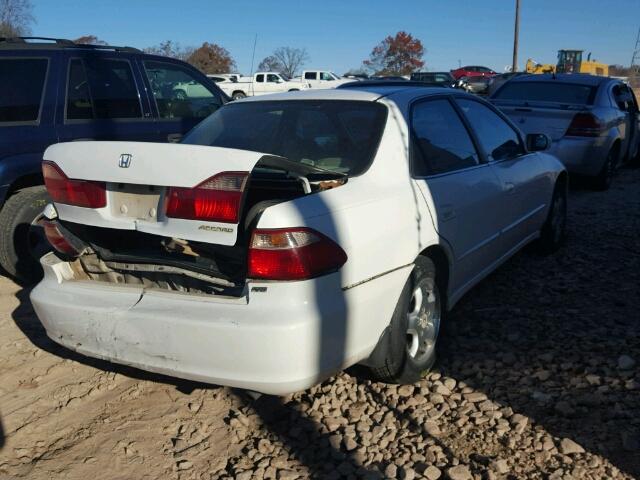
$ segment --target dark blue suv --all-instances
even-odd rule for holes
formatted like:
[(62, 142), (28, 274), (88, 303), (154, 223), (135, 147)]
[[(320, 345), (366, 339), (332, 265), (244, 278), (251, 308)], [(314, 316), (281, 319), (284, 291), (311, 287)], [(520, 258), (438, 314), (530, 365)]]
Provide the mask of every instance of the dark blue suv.
[(51, 144), (79, 140), (116, 140), (162, 142), (177, 142), (190, 129), (228, 100), (225, 94), (200, 71), (182, 61), (146, 54), (129, 47), (79, 45), (67, 40), (26, 37), (16, 38), (0, 38), (0, 266), (12, 277), (25, 281), (36, 279), (42, 274), (38, 260), (47, 247), (41, 229), (35, 221), (48, 200), (43, 184), (41, 162), (44, 150)]

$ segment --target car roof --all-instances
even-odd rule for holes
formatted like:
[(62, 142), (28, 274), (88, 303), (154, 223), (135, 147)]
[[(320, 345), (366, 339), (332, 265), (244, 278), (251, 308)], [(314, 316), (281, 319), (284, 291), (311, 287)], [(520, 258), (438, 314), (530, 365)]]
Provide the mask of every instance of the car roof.
[[(375, 86), (366, 81), (365, 85), (342, 89), (311, 89), (302, 91), (288, 92), (267, 95), (248, 97), (236, 102), (251, 102), (270, 101), (293, 100), (341, 100), (374, 101), (384, 97), (402, 97), (402, 100), (419, 96), (425, 96), (443, 94), (452, 94), (452, 89), (444, 87), (420, 86), (415, 84), (415, 82), (407, 82), (407, 86), (395, 85), (383, 85)], [(455, 92), (463, 95), (467, 95), (462, 92)]]
[(548, 82), (569, 83), (590, 86), (598, 86), (608, 81), (613, 80), (609, 77), (598, 76), (586, 74), (540, 74), (538, 75), (526, 75), (514, 77), (509, 81), (514, 83), (523, 82)]

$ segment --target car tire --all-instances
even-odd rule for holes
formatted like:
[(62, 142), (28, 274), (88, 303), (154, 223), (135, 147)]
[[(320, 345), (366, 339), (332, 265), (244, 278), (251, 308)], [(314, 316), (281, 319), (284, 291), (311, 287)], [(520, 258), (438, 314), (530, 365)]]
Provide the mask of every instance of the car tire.
[(565, 183), (558, 183), (554, 190), (547, 218), (542, 228), (538, 243), (540, 250), (544, 253), (550, 254), (556, 251), (562, 246), (566, 239), (567, 221), (567, 191)]
[(19, 190), (8, 198), (0, 212), (0, 265), (13, 278), (23, 283), (34, 283), (42, 278), (42, 268), (38, 259), (50, 249), (42, 228), (34, 223), (40, 215), (45, 205), (51, 201), (44, 186), (35, 186)]
[(436, 269), (434, 263), (427, 257), (421, 256), (416, 259), (413, 270), (400, 296), (388, 329), (381, 341), (387, 341), (385, 357), (380, 365), (371, 368), (373, 375), (379, 380), (392, 383), (415, 383), (432, 368), (436, 358), (436, 344), (442, 318), (443, 304), (436, 278)]
[(617, 164), (618, 149), (615, 147), (610, 151), (604, 164), (601, 170), (597, 176), (593, 178), (593, 188), (598, 191), (605, 191), (610, 188)]
[(244, 92), (234, 92), (232, 96), (233, 101), (234, 100), (238, 100), (241, 99), (246, 98), (246, 96)]

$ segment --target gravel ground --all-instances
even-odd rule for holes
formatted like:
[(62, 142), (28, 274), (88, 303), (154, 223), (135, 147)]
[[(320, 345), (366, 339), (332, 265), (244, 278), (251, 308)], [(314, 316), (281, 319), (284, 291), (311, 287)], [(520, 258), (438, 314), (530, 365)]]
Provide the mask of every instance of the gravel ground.
[(221, 478), (252, 479), (339, 478), (514, 479), (519, 478), (567, 479), (640, 478), (640, 170), (623, 170), (609, 192), (598, 193), (574, 187), (570, 195), (570, 238), (566, 247), (553, 256), (542, 257), (530, 248), (515, 257), (464, 297), (447, 319), (439, 362), (433, 372), (417, 385), (399, 386), (374, 383), (355, 368), (307, 391), (284, 398), (263, 397), (254, 401), (241, 392), (172, 379), (89, 359), (60, 348), (47, 339), (28, 302), (28, 293), (3, 278), (0, 283), (0, 478), (145, 478), (198, 479)]

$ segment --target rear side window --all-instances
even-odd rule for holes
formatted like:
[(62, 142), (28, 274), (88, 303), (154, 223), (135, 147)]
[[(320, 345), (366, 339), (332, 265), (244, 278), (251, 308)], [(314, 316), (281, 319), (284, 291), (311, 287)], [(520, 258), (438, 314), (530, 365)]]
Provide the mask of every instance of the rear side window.
[(0, 122), (4, 123), (23, 122), (38, 122), (48, 65), (48, 59), (22, 59), (0, 59)]
[(69, 65), (67, 91), (67, 109), (66, 118), (70, 120), (91, 119), (116, 119), (141, 118), (142, 114), (137, 89), (129, 61), (123, 60), (93, 58), (84, 59), (72, 59)]
[(425, 176), (445, 173), (474, 166), (479, 164), (479, 156), (464, 124), (448, 99), (426, 101), (415, 105), (412, 111), (412, 171), (415, 176)]
[(316, 72), (305, 72), (305, 77), (303, 77), (307, 80), (315, 80), (316, 78)]
[(593, 103), (595, 92), (595, 88), (590, 86), (576, 84), (548, 82), (526, 82), (511, 82), (507, 83), (495, 94), (493, 98), (503, 100), (511, 100), (535, 102), (551, 102), (569, 104), (589, 105)]

